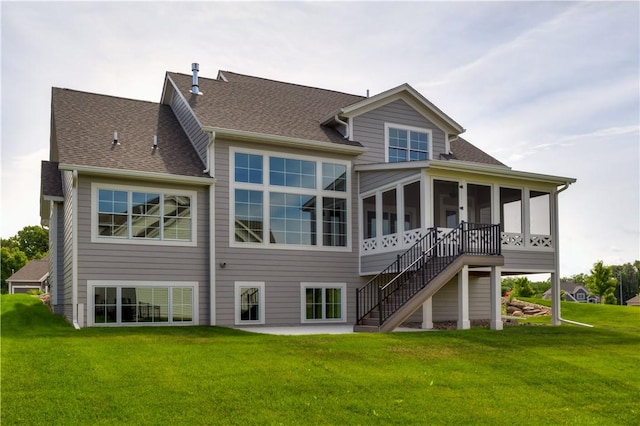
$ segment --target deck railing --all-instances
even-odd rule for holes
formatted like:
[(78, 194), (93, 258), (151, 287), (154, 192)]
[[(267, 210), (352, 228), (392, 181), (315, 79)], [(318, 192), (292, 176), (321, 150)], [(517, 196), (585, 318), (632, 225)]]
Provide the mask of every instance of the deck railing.
[(443, 236), (438, 237), (438, 228), (430, 228), (428, 232), (409, 249), (384, 270), (356, 291), (356, 306), (357, 324), (361, 324), (362, 320), (378, 307), (379, 313), (379, 325), (383, 324), (387, 319), (454, 261), (459, 256), (463, 254), (482, 255), (501, 255), (501, 246), (499, 225), (479, 224), (462, 222), (459, 226), (451, 230)]

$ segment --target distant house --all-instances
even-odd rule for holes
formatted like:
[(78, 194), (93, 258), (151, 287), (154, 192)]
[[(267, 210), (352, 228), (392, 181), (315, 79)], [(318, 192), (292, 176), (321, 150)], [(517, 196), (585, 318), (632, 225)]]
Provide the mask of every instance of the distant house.
[(7, 279), (8, 288), (9, 294), (27, 293), (31, 290), (38, 290), (47, 293), (48, 291), (49, 279), (49, 260), (47, 256), (45, 258), (37, 260), (33, 260), (28, 263), (22, 268), (16, 272)]
[[(584, 286), (571, 281), (562, 281), (560, 284), (561, 289), (564, 293), (563, 299), (566, 301), (582, 303), (599, 303), (599, 298), (593, 295), (589, 295), (588, 290)], [(543, 299), (551, 299), (551, 288), (543, 294)]]
[(434, 321), (457, 320), (459, 328), (469, 328), (471, 319), (490, 320), (492, 329), (501, 329), (500, 278), (504, 274), (549, 273), (558, 289), (558, 197), (575, 179), (512, 169), (460, 137), (466, 129), (406, 83), (371, 97), (367, 97), (222, 71), (214, 78), (199, 77), (196, 63), (190, 75), (166, 72), (159, 103), (56, 88), (52, 90), (50, 156), (42, 165), (41, 219), (50, 228), (51, 307), (77, 327), (144, 325), (290, 326), (320, 324), (349, 324), (362, 331), (391, 331), (407, 320), (430, 328)]
[(636, 295), (636, 296), (626, 301), (626, 305), (631, 306), (640, 306), (640, 295)]

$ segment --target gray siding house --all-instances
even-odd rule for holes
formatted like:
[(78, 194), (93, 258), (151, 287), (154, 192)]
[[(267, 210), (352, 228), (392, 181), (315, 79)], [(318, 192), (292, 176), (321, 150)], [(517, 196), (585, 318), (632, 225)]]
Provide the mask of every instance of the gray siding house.
[(214, 79), (199, 77), (196, 63), (190, 74), (167, 72), (159, 104), (56, 88), (52, 92), (50, 159), (42, 164), (41, 217), (50, 230), (50, 288), (54, 309), (77, 327), (143, 325), (214, 325), (230, 327), (348, 324), (360, 331), (390, 331), (409, 321), (430, 329), (434, 321), (456, 320), (460, 329), (468, 328), (472, 319), (489, 319), (493, 329), (501, 329), (500, 276), (514, 274), (551, 273), (554, 286), (554, 322), (559, 324), (558, 197), (575, 179), (513, 170), (460, 137), (465, 129), (406, 83), (370, 98), (222, 71)]

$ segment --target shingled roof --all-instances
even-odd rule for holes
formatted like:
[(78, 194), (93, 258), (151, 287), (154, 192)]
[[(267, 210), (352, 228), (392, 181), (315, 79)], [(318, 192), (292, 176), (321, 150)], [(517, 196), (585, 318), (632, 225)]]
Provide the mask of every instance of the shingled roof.
[(199, 78), (198, 84), (203, 96), (197, 96), (190, 93), (193, 76), (175, 73), (167, 73), (192, 108), (202, 125), (221, 128), (325, 142), (356, 146), (362, 146), (357, 142), (346, 139), (334, 128), (321, 125), (321, 120), (343, 107), (365, 99), (364, 97), (323, 89), (281, 82), (224, 71), (220, 71), (220, 79)]
[(452, 153), (448, 159), (454, 159), (456, 160), (494, 165), (505, 166), (505, 165), (493, 157), (478, 148), (459, 136), (456, 140), (451, 141), (450, 148)]
[[(52, 143), (51, 160), (63, 164), (179, 175), (194, 177), (205, 177), (203, 165), (169, 106), (151, 102), (128, 99), (58, 88), (52, 89)], [(157, 135), (159, 149), (153, 149), (153, 135)], [(118, 144), (113, 144), (114, 132), (118, 132)]]
[[(218, 80), (199, 77), (198, 84), (203, 96), (191, 94), (192, 76), (178, 73), (167, 73), (195, 113), (202, 125), (213, 127), (320, 141), (357, 146), (361, 146), (360, 142), (347, 140), (333, 128), (321, 125), (321, 120), (340, 109), (367, 99), (366, 97), (329, 90), (282, 82), (225, 71), (220, 71)], [(452, 155), (445, 158), (471, 162), (504, 166), (501, 162), (481, 150), (461, 137), (451, 143)]]
[(41, 166), (41, 193), (44, 198), (59, 198), (63, 197), (62, 182), (60, 171), (58, 170), (58, 162), (42, 161)]
[(42, 282), (47, 276), (49, 272), (49, 261), (48, 256), (43, 259), (33, 260), (28, 263), (5, 280), (8, 282)]

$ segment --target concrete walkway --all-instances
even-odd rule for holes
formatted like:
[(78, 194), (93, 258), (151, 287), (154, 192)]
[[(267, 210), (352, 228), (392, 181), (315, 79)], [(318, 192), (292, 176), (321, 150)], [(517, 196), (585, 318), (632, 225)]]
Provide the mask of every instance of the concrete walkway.
[[(279, 327), (243, 327), (238, 329), (246, 331), (263, 334), (282, 335), (305, 335), (328, 334), (354, 334), (353, 325), (301, 325), (303, 326)], [(399, 328), (394, 332), (414, 332), (427, 331), (427, 330), (408, 328)]]

